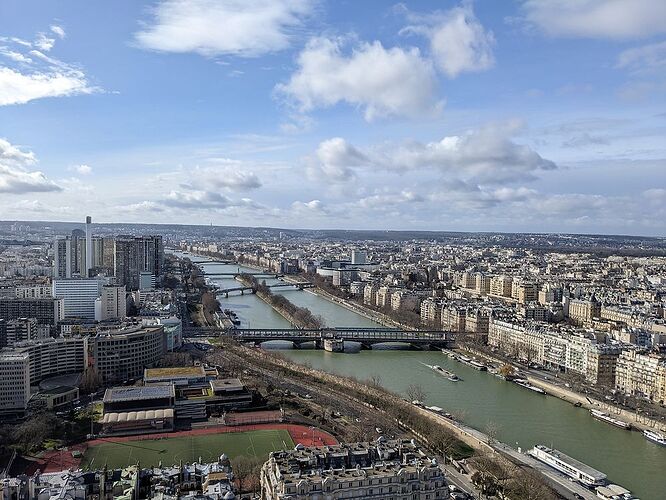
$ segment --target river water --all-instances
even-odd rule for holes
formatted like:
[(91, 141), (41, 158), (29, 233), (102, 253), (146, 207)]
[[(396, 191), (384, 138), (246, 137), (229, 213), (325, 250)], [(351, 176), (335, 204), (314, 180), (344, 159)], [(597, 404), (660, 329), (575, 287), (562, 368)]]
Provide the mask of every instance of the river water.
[[(587, 411), (553, 397), (541, 395), (449, 359), (438, 351), (374, 350), (351, 354), (326, 352), (322, 350), (295, 349), (283, 351), (285, 355), (299, 363), (308, 363), (314, 368), (362, 379), (379, 376), (383, 387), (402, 394), (410, 384), (420, 384), (427, 393), (426, 404), (439, 406), (481, 431), (492, 431), (499, 440), (511, 446), (525, 450), (537, 443), (552, 446), (606, 473), (611, 481), (622, 485), (644, 500), (666, 498), (666, 449), (648, 441), (638, 432), (629, 432), (593, 419)], [(381, 326), (373, 321), (310, 292), (284, 289), (280, 291), (296, 305), (307, 307), (314, 313), (322, 316), (327, 326)], [(288, 328), (290, 323), (255, 295), (247, 294), (220, 298), (221, 308), (235, 310), (241, 321), (241, 327), (264, 328)], [(451, 382), (423, 364), (436, 364), (456, 373), (463, 381)], [(217, 264), (204, 264), (207, 272), (234, 272), (239, 266)], [(213, 279), (221, 288), (239, 285), (234, 279)], [(253, 271), (241, 266), (241, 271)]]

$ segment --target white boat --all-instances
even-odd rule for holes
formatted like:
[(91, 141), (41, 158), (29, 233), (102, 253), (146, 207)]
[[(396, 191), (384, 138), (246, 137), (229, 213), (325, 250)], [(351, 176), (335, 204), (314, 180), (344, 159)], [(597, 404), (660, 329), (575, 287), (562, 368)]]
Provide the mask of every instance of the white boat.
[(521, 379), (517, 379), (513, 381), (518, 385), (522, 387), (526, 388), (540, 394), (546, 394), (546, 392), (542, 389), (528, 383), (527, 380)]
[(648, 430), (644, 430), (643, 433), (646, 439), (662, 446), (666, 446), (666, 435), (661, 434), (657, 432)]
[(591, 409), (590, 412), (593, 417), (597, 419), (605, 422), (620, 428), (628, 430), (631, 429), (631, 424), (627, 422), (612, 417), (608, 414), (599, 410)]
[(555, 449), (549, 448), (543, 445), (536, 445), (526, 453), (573, 479), (588, 487), (594, 487), (603, 485), (607, 483), (607, 476), (603, 473), (561, 452)]

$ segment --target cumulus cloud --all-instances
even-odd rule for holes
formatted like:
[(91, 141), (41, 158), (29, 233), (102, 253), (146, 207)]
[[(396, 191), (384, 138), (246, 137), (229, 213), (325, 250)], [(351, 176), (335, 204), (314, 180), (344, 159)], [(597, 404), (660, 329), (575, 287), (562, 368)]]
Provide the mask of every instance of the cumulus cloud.
[(525, 0), (522, 6), (524, 21), (551, 36), (622, 39), (641, 38), (663, 33), (666, 33), (666, 3), (662, 0)]
[(68, 168), (68, 170), (78, 173), (80, 175), (89, 175), (91, 174), (93, 169), (89, 165), (83, 164), (79, 164), (81, 165), (76, 165)]
[(441, 109), (442, 103), (437, 101), (435, 73), (432, 62), (422, 56), (417, 48), (404, 49), (399, 47), (386, 48), (378, 41), (370, 43), (361, 42), (348, 53), (343, 52), (343, 40), (320, 37), (310, 40), (297, 59), (298, 68), (287, 83), (276, 85), (276, 94), (284, 97), (301, 112), (306, 113), (316, 108), (326, 108), (343, 102), (363, 109), (365, 119), (371, 121), (376, 118), (393, 115), (411, 117), (436, 115)]
[(291, 206), (292, 210), (298, 213), (307, 213), (310, 215), (328, 215), (328, 210), (324, 203), (317, 199), (306, 202), (298, 201), (293, 202)]
[(225, 189), (231, 191), (246, 191), (260, 188), (262, 184), (258, 176), (248, 168), (242, 161), (223, 158), (213, 160), (216, 165), (202, 167), (197, 166), (192, 169), (188, 169), (185, 173), (190, 179), (182, 185), (201, 189), (212, 188)]
[(397, 193), (393, 192), (389, 193), (380, 193), (361, 198), (358, 202), (358, 205), (363, 208), (370, 209), (382, 209), (391, 206), (399, 205), (407, 203), (419, 203), (425, 200), (423, 196), (413, 191), (405, 190)]
[(28, 166), (36, 163), (36, 158), (32, 152), (24, 152), (19, 147), (14, 146), (4, 139), (0, 139), (0, 193), (22, 194), (32, 192), (39, 192), (60, 191), (63, 189), (45, 176), (41, 171), (28, 170)]
[(161, 0), (153, 10), (154, 20), (141, 31), (135, 34), (135, 39), (141, 47), (153, 50), (178, 53), (193, 52), (206, 56), (229, 55), (244, 57), (253, 57), (285, 49), (289, 47), (295, 35), (302, 26), (303, 20), (312, 12), (314, 0), (258, 0), (250, 2), (246, 0)]
[[(364, 159), (362, 165), (385, 169), (399, 173), (419, 169), (433, 169), (453, 177), (479, 184), (501, 184), (534, 180), (538, 171), (556, 169), (555, 163), (542, 157), (529, 146), (519, 144), (514, 141), (513, 136), (517, 131), (517, 124), (504, 124), (490, 126), (470, 131), (462, 135), (448, 136), (437, 142), (423, 143), (414, 141), (401, 144), (385, 144), (361, 150), (351, 146), (341, 139), (335, 139), (332, 144), (325, 141), (319, 146), (325, 145), (329, 155), (319, 157), (322, 172), (332, 171), (339, 178), (338, 173), (359, 165), (359, 158)], [(325, 159), (333, 163), (324, 164)]]
[(0, 48), (0, 57), (4, 57), (10, 64), (0, 66), (0, 106), (5, 105), (23, 104), (36, 99), (51, 97), (69, 96), (81, 94), (90, 94), (100, 89), (90, 85), (87, 77), (82, 69), (44, 54), (52, 49), (56, 39), (48, 37), (43, 33), (39, 33), (32, 42), (13, 37), (1, 39), (10, 45)]
[(226, 208), (231, 205), (231, 200), (227, 197), (219, 193), (215, 193), (210, 191), (177, 191), (173, 190), (167, 195), (163, 201), (164, 204), (172, 207), (192, 209), (215, 209)]
[(321, 142), (317, 149), (316, 154), (321, 171), (327, 178), (337, 181), (346, 181), (354, 178), (354, 174), (352, 167), (367, 165), (370, 161), (362, 152), (350, 144), (342, 138), (337, 137)]
[(438, 68), (448, 76), (453, 78), (464, 72), (476, 72), (488, 69), (494, 65), (493, 47), (495, 43), (494, 34), (490, 31), (485, 30), (475, 15), (471, 3), (465, 3), (446, 12), (436, 12), (428, 16), (424, 15), (409, 14), (408, 18), (413, 24), (403, 29), (401, 33), (414, 33), (426, 36), (430, 43), (430, 50)]

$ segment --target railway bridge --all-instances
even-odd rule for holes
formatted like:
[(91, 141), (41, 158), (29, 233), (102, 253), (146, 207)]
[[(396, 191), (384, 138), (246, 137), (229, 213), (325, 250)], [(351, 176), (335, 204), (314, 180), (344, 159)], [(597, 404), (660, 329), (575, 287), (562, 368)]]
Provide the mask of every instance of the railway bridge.
[[(250, 286), (239, 286), (235, 287), (214, 290), (216, 295), (223, 295), (228, 298), (230, 292), (236, 292), (240, 291), (241, 295), (244, 295), (244, 292), (255, 293), (255, 289)], [(288, 287), (293, 288), (297, 290), (302, 290), (305, 288), (311, 288), (315, 285), (309, 282), (288, 283), (284, 283), (279, 283), (267, 285), (268, 288), (283, 288)]]
[(291, 328), (281, 329), (272, 329), (232, 328), (227, 330), (219, 329), (201, 329), (196, 332), (192, 329), (183, 332), (185, 337), (195, 337), (199, 336), (208, 337), (216, 333), (244, 343), (260, 344), (264, 342), (279, 340), (292, 342), (297, 347), (306, 343), (313, 343), (319, 348), (323, 348), (325, 340), (338, 341), (349, 341), (358, 342), (364, 348), (371, 348), (374, 344), (387, 343), (404, 343), (419, 349), (444, 348), (451, 347), (455, 340), (455, 332), (432, 330), (408, 330), (385, 328), (338, 327), (334, 328), (306, 329)]

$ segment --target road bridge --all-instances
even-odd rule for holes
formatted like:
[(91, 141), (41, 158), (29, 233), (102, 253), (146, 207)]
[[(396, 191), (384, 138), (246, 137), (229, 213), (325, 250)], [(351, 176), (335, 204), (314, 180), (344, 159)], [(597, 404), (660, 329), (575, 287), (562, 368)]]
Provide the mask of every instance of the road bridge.
[(202, 274), (207, 277), (236, 277), (242, 275), (247, 275), (256, 277), (273, 278), (280, 278), (284, 276), (284, 274), (271, 272), (255, 272), (251, 273), (243, 272), (207, 272), (202, 269)]

